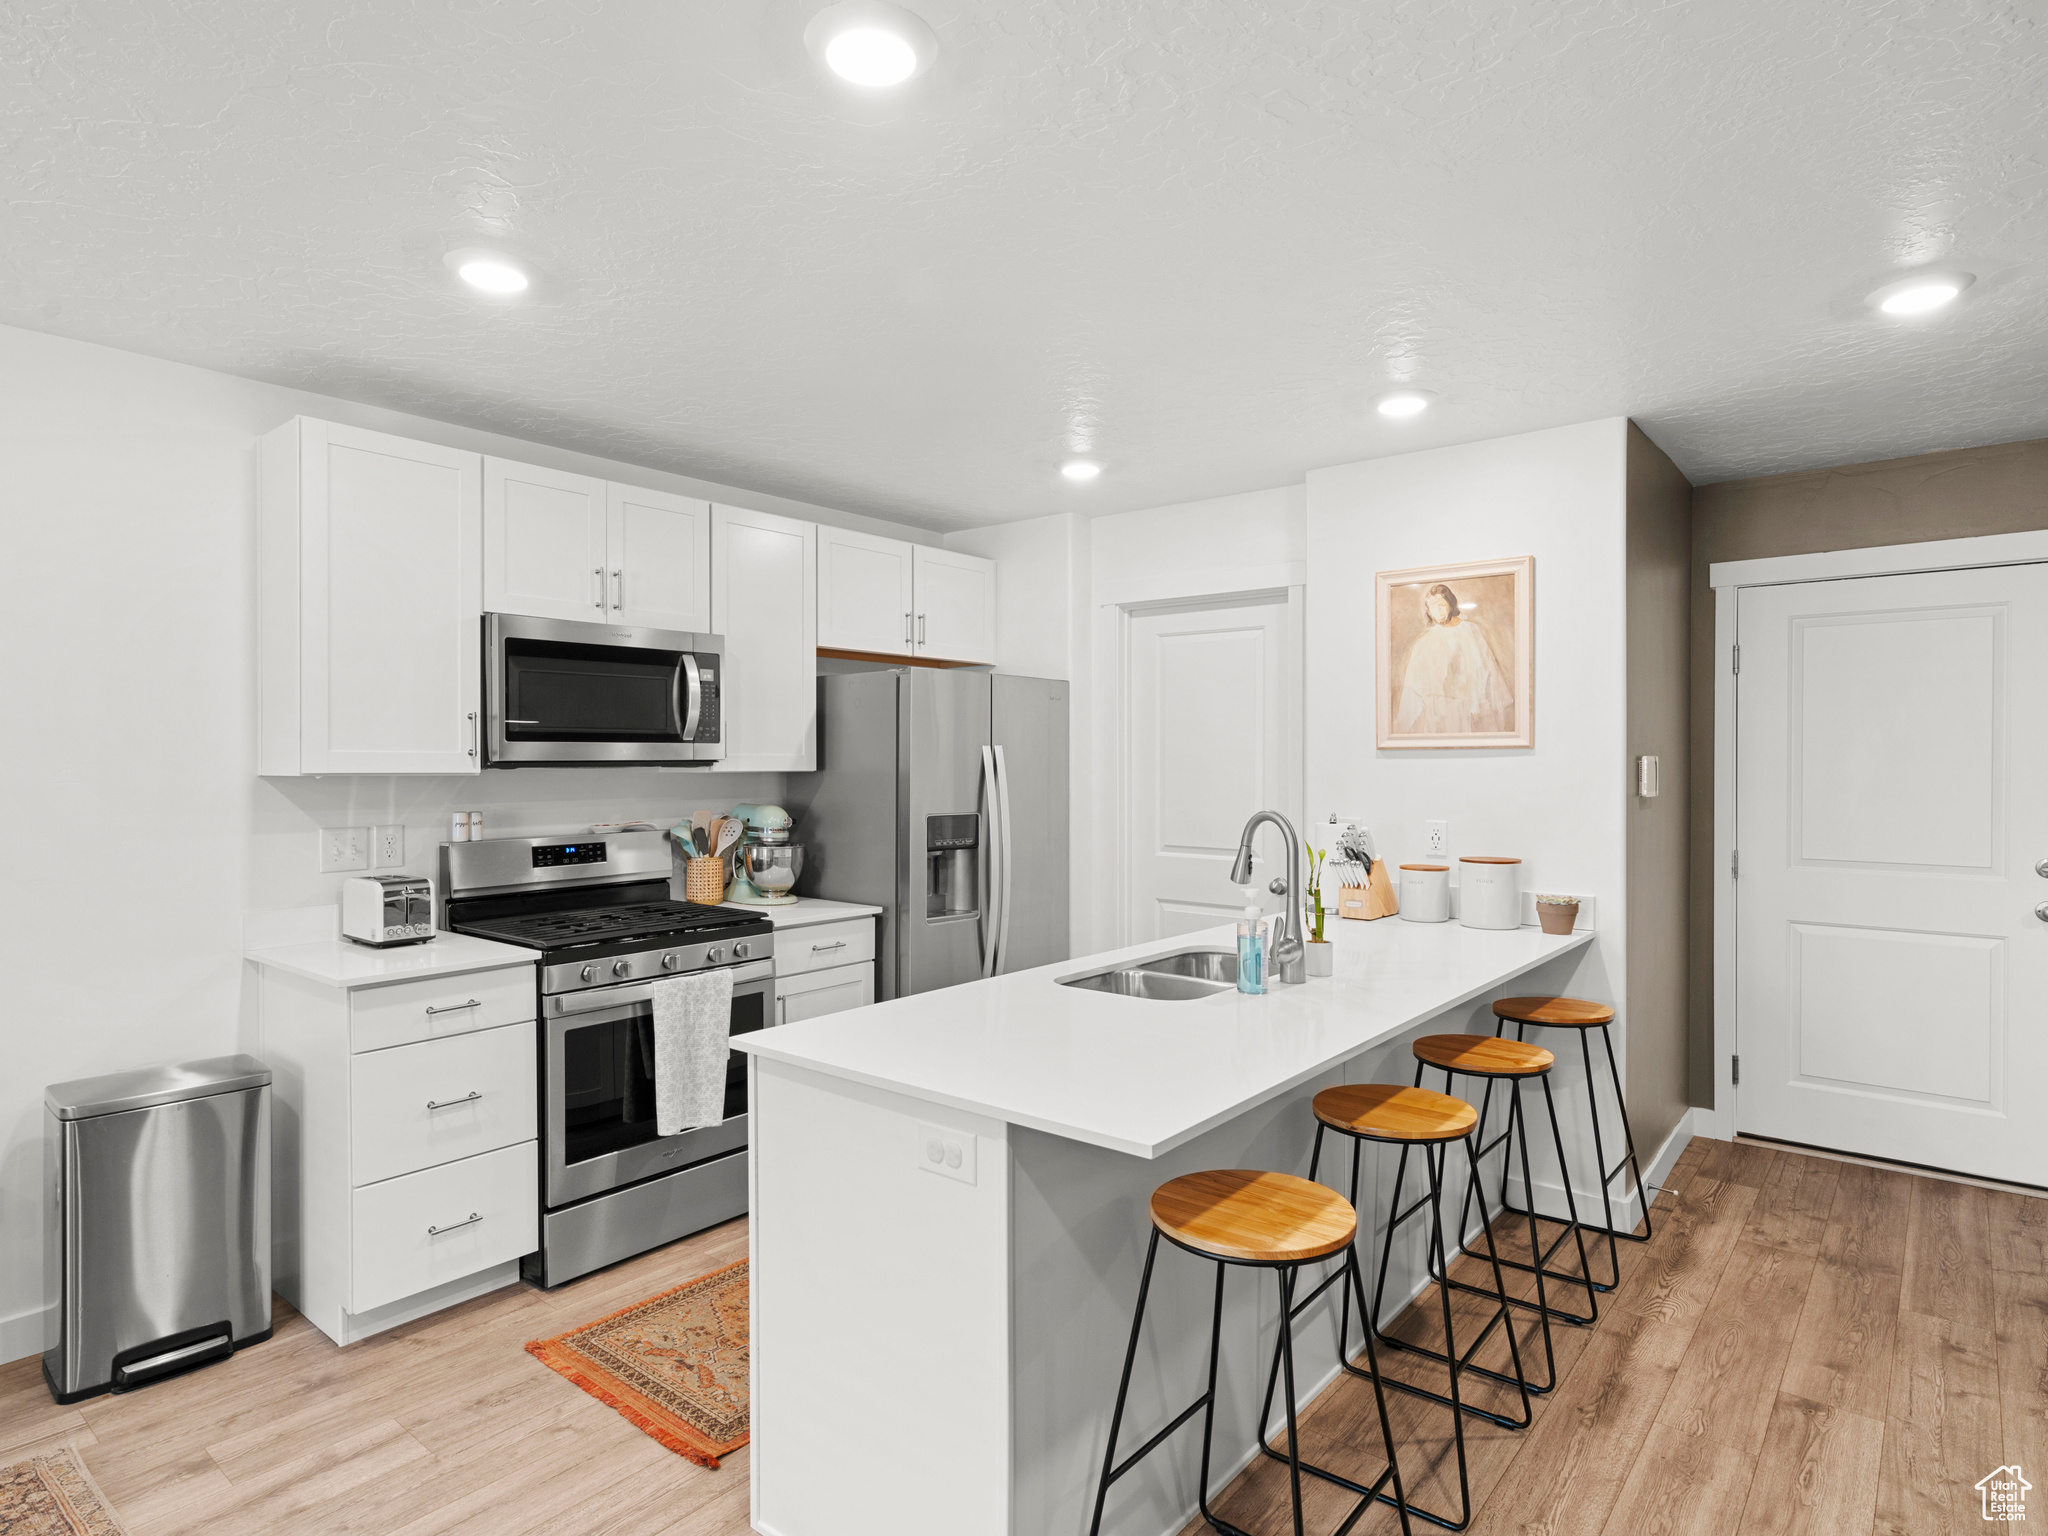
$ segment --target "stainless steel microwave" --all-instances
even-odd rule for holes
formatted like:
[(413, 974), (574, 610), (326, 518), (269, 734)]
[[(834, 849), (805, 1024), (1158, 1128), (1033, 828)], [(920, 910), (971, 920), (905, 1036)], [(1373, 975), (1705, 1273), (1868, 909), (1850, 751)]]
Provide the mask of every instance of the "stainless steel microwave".
[(714, 763), (723, 757), (723, 640), (714, 635), (489, 613), (485, 617), (485, 765), (507, 767), (553, 764), (610, 765), (678, 765)]

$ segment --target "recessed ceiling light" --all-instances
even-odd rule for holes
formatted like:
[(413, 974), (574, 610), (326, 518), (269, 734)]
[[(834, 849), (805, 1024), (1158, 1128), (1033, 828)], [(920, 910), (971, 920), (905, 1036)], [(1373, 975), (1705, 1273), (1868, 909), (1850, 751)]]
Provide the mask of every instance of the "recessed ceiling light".
[(846, 0), (817, 12), (805, 29), (805, 44), (833, 73), (855, 85), (875, 90), (897, 86), (929, 69), (937, 53), (937, 38), (930, 26), (912, 12), (883, 0)]
[(1931, 312), (1952, 303), (1974, 280), (1973, 274), (1944, 272), (1919, 274), (1881, 287), (1870, 295), (1870, 302), (1883, 313), (1895, 316), (1913, 316)]
[(496, 297), (510, 297), (526, 292), (532, 285), (532, 276), (524, 266), (501, 253), (479, 249), (461, 249), (449, 253), (444, 259), (446, 265), (463, 282), (479, 292)]
[(1077, 459), (1068, 462), (1062, 466), (1061, 473), (1069, 480), (1079, 482), (1091, 481), (1099, 476), (1101, 469), (1100, 465), (1091, 461)]
[(1376, 403), (1376, 409), (1382, 415), (1390, 418), (1403, 419), (1415, 416), (1425, 411), (1430, 406), (1430, 395), (1427, 391), (1405, 390), (1383, 395)]

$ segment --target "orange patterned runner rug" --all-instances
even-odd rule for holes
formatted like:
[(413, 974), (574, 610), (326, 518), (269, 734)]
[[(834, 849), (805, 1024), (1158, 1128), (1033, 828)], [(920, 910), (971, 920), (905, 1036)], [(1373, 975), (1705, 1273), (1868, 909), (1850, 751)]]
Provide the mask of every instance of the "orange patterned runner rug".
[(106, 1501), (73, 1446), (67, 1446), (0, 1466), (0, 1536), (126, 1536), (126, 1529)]
[(525, 1344), (527, 1351), (672, 1450), (701, 1465), (716, 1469), (723, 1457), (749, 1442), (749, 1277), (746, 1259), (558, 1336)]

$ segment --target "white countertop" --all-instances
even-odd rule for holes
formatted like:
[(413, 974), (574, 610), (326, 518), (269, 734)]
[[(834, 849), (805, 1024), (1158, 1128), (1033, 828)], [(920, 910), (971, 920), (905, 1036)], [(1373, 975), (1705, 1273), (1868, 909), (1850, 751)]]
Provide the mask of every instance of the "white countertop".
[(1197, 946), (1235, 949), (1231, 925), (748, 1034), (732, 1043), (742, 1051), (1137, 1156), (1157, 1157), (1255, 1105), (1449, 1009), (1486, 995), (1514, 977), (1593, 941), (1588, 931), (1557, 938), (1532, 927), (1493, 932), (1389, 918), (1370, 923), (1333, 921), (1325, 932), (1336, 947), (1336, 975), (1293, 987), (1276, 982), (1264, 997), (1229, 992), (1185, 1003), (1135, 998), (1057, 985), (1056, 980), (1120, 961)]
[(883, 909), (878, 906), (850, 903), (814, 898), (800, 898), (795, 904), (763, 908), (744, 908), (767, 916), (777, 928), (791, 928), (879, 915)]
[(428, 942), (379, 950), (339, 939), (245, 951), (246, 960), (345, 990), (437, 975), (452, 975), (538, 961), (536, 950), (444, 931)]

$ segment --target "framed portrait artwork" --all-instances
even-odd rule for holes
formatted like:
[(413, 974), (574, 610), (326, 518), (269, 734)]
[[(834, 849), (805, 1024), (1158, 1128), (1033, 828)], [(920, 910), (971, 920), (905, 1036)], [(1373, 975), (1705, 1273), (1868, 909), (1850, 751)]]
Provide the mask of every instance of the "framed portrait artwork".
[(1382, 749), (1533, 747), (1533, 556), (1377, 573), (1376, 584), (1376, 745)]

